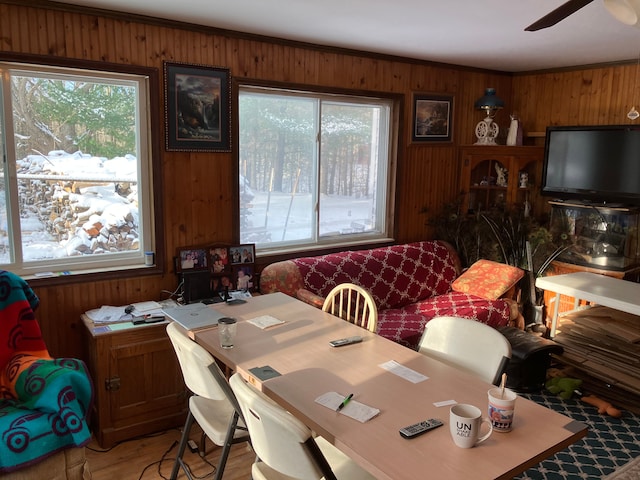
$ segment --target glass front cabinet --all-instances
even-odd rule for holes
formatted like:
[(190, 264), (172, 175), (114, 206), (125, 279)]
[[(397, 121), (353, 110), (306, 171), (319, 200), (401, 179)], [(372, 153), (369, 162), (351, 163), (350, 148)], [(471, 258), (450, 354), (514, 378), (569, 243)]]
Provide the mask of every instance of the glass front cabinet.
[(462, 161), (461, 176), (462, 207), (468, 213), (475, 213), (497, 208), (502, 209), (517, 208), (533, 216), (538, 217), (548, 210), (547, 201), (539, 196), (544, 147), (526, 146), (490, 146), (474, 145), (460, 148)]

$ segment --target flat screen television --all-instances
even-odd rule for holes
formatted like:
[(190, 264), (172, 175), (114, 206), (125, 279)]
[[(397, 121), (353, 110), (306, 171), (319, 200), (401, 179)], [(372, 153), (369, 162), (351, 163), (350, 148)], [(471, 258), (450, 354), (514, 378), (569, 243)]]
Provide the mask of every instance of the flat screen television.
[(619, 203), (627, 205), (640, 205), (640, 126), (622, 125), (611, 125), (607, 126), (559, 126), (547, 127), (542, 184), (542, 195), (550, 196), (560, 200), (575, 200), (591, 203)]

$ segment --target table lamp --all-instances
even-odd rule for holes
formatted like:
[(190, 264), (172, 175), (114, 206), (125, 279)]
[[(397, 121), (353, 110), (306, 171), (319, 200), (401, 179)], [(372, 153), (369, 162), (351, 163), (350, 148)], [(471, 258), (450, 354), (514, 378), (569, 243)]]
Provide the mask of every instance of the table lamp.
[(495, 88), (487, 88), (484, 95), (476, 101), (474, 105), (476, 109), (482, 110), (486, 111), (487, 115), (486, 118), (478, 123), (475, 130), (477, 138), (476, 145), (497, 145), (495, 140), (499, 132), (499, 128), (497, 124), (492, 121), (498, 109), (504, 108), (504, 101), (496, 96)]

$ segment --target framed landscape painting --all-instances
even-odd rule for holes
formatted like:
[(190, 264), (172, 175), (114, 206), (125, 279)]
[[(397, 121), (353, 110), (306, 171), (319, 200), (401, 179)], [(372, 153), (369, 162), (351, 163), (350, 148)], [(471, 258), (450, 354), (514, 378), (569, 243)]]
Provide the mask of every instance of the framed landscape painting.
[(164, 62), (166, 151), (229, 152), (231, 140), (230, 131), (230, 70), (207, 66)]
[(413, 109), (411, 142), (415, 143), (428, 142), (452, 142), (452, 126), (453, 96), (449, 95), (417, 94), (413, 94)]

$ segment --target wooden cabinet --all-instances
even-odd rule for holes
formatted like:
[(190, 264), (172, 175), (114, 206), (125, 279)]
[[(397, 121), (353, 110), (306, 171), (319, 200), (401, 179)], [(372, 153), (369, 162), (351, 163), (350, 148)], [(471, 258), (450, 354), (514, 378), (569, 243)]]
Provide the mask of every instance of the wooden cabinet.
[[(488, 146), (474, 145), (461, 147), (461, 180), (460, 187), (463, 194), (462, 206), (470, 213), (496, 208), (516, 207), (523, 210), (527, 208), (533, 216), (538, 217), (547, 210), (546, 201), (539, 195), (544, 151), (544, 147), (528, 146)], [(504, 171), (506, 177), (504, 182), (499, 181), (498, 169)]]
[(187, 411), (187, 392), (175, 353), (166, 333), (166, 323), (136, 326), (113, 331), (106, 331), (105, 327), (97, 326), (87, 317), (82, 315), (86, 340), (88, 365), (95, 387), (94, 412), (91, 424), (94, 435), (101, 446), (107, 448), (118, 442), (134, 437), (183, 425)]

